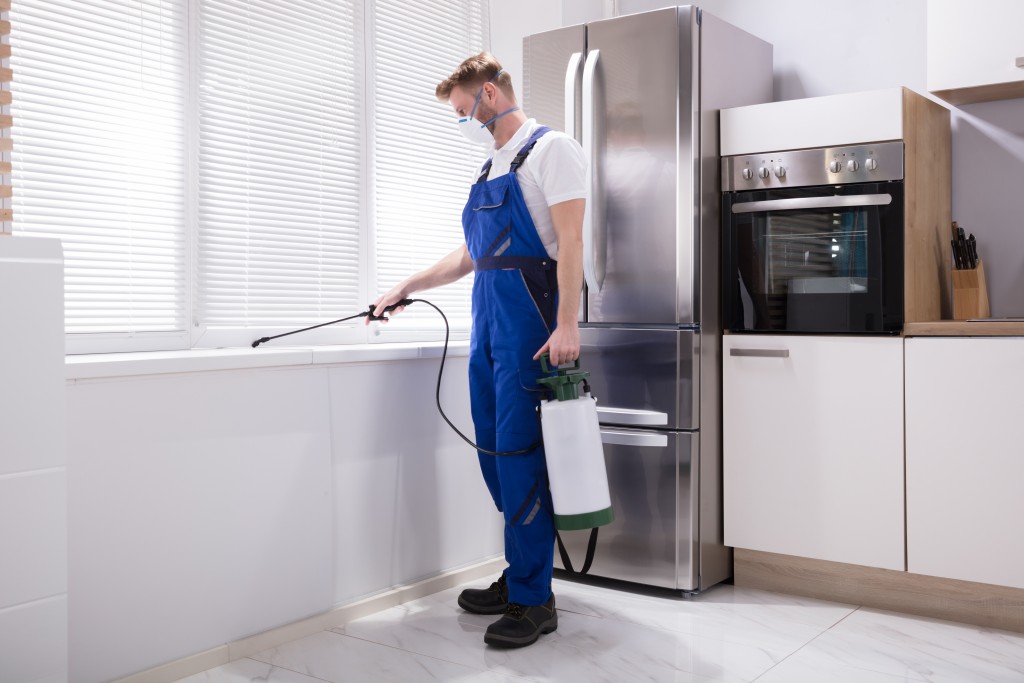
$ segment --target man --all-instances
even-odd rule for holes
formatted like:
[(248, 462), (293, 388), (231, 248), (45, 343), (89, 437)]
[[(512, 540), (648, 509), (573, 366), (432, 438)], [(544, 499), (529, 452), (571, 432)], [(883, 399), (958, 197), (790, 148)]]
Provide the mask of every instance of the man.
[[(540, 354), (547, 352), (553, 365), (574, 361), (579, 355), (578, 315), (582, 280), (582, 225), (586, 192), (583, 151), (573, 138), (538, 125), (518, 108), (510, 78), (487, 52), (468, 58), (435, 89), (438, 101), (450, 103), (467, 138), (492, 147), (492, 156), (481, 169), (463, 213), (465, 243), (432, 266), (402, 281), (374, 303), (375, 310), (392, 304), (418, 291), (448, 284), (475, 270), (469, 369), (472, 412), (483, 478), (505, 522), (505, 555), (508, 567), (488, 589), (467, 589), (459, 596), (459, 605), (468, 612), (504, 615), (487, 629), (484, 642), (499, 647), (527, 646), (558, 627), (551, 584), (554, 536), (551, 501), (536, 412)], [(496, 455), (487, 453), (521, 451), (515, 455)]]

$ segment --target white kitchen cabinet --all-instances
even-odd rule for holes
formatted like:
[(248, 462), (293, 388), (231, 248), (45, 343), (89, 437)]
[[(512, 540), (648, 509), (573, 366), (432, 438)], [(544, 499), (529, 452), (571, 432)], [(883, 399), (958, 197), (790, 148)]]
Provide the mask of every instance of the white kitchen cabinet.
[(904, 527), (903, 342), (902, 338), (762, 335), (726, 335), (723, 339), (723, 419), (725, 544), (734, 547), (897, 570), (905, 570)]
[(967, 4), (961, 0), (931, 0), (927, 3), (928, 89), (936, 95), (954, 104), (1024, 97), (1024, 3), (1019, 0), (976, 0)]
[(1024, 338), (913, 338), (906, 341), (907, 559), (909, 572), (1024, 589), (1024, 448), (1022, 434), (1021, 392), (1024, 387)]

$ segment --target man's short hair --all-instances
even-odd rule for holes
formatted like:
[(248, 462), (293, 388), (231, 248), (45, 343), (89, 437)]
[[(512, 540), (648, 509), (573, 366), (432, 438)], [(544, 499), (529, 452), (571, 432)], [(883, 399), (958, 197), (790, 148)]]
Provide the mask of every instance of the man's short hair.
[(435, 92), (437, 99), (441, 102), (448, 102), (453, 88), (458, 86), (469, 92), (475, 91), (485, 83), (492, 80), (511, 99), (515, 99), (511, 79), (507, 72), (503, 72), (495, 79), (495, 75), (502, 71), (502, 67), (490, 52), (482, 52), (463, 61), (452, 74), (438, 84)]

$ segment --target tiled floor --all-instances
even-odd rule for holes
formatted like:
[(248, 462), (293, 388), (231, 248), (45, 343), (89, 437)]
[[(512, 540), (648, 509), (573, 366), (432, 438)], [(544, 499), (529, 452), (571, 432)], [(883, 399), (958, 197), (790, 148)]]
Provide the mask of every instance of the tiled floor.
[(833, 683), (958, 682), (1024, 682), (1024, 635), (724, 585), (691, 599), (655, 597), (555, 580), (555, 590), (559, 616), (558, 630), (523, 650), (499, 650), (483, 645), (483, 631), (495, 617), (469, 615), (456, 606), (457, 587), (281, 646), (186, 679), (178, 683), (318, 683), (417, 683), (431, 681), (502, 683), (541, 681), (576, 683), (683, 682)]

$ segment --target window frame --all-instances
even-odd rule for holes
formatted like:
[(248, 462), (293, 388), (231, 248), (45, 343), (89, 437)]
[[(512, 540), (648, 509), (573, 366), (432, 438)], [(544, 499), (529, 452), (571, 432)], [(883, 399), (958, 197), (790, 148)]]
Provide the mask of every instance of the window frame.
[[(269, 329), (245, 326), (210, 329), (201, 320), (199, 267), (200, 249), (200, 118), (201, 0), (185, 0), (181, 59), (174, 73), (181, 79), (182, 124), (180, 173), (181, 191), (181, 231), (185, 252), (174, 257), (183, 259), (184, 283), (180, 296), (181, 331), (65, 332), (65, 346), (67, 355), (161, 351), (171, 352), (230, 347), (248, 347), (254, 338), (285, 333), (293, 329)], [(359, 192), (357, 252), (361, 261), (357, 266), (359, 300), (368, 304), (395, 282), (377, 282), (380, 272), (377, 247), (378, 120), (377, 47), (377, 0), (355, 0), (360, 15), (354, 28), (361, 31), (361, 48), (354, 66), (359, 115)], [(402, 342), (430, 343), (445, 338), (441, 322), (421, 318), (419, 324), (365, 325), (360, 318), (349, 324), (327, 326), (278, 343), (282, 346), (307, 346)], [(487, 0), (455, 0), (446, 7), (457, 9), (462, 1), (480, 13), (478, 27), (475, 23), (465, 35), (480, 42), (479, 49), (489, 49), (490, 13)], [(450, 338), (454, 340), (468, 338), (469, 321), (459, 318)], [(467, 155), (465, 163), (467, 191), (476, 158)], [(448, 65), (438, 65), (440, 79), (447, 73)], [(337, 312), (340, 318), (366, 309)], [(327, 320), (310, 320), (308, 325), (317, 325)], [(451, 229), (461, 231), (457, 220)]]

